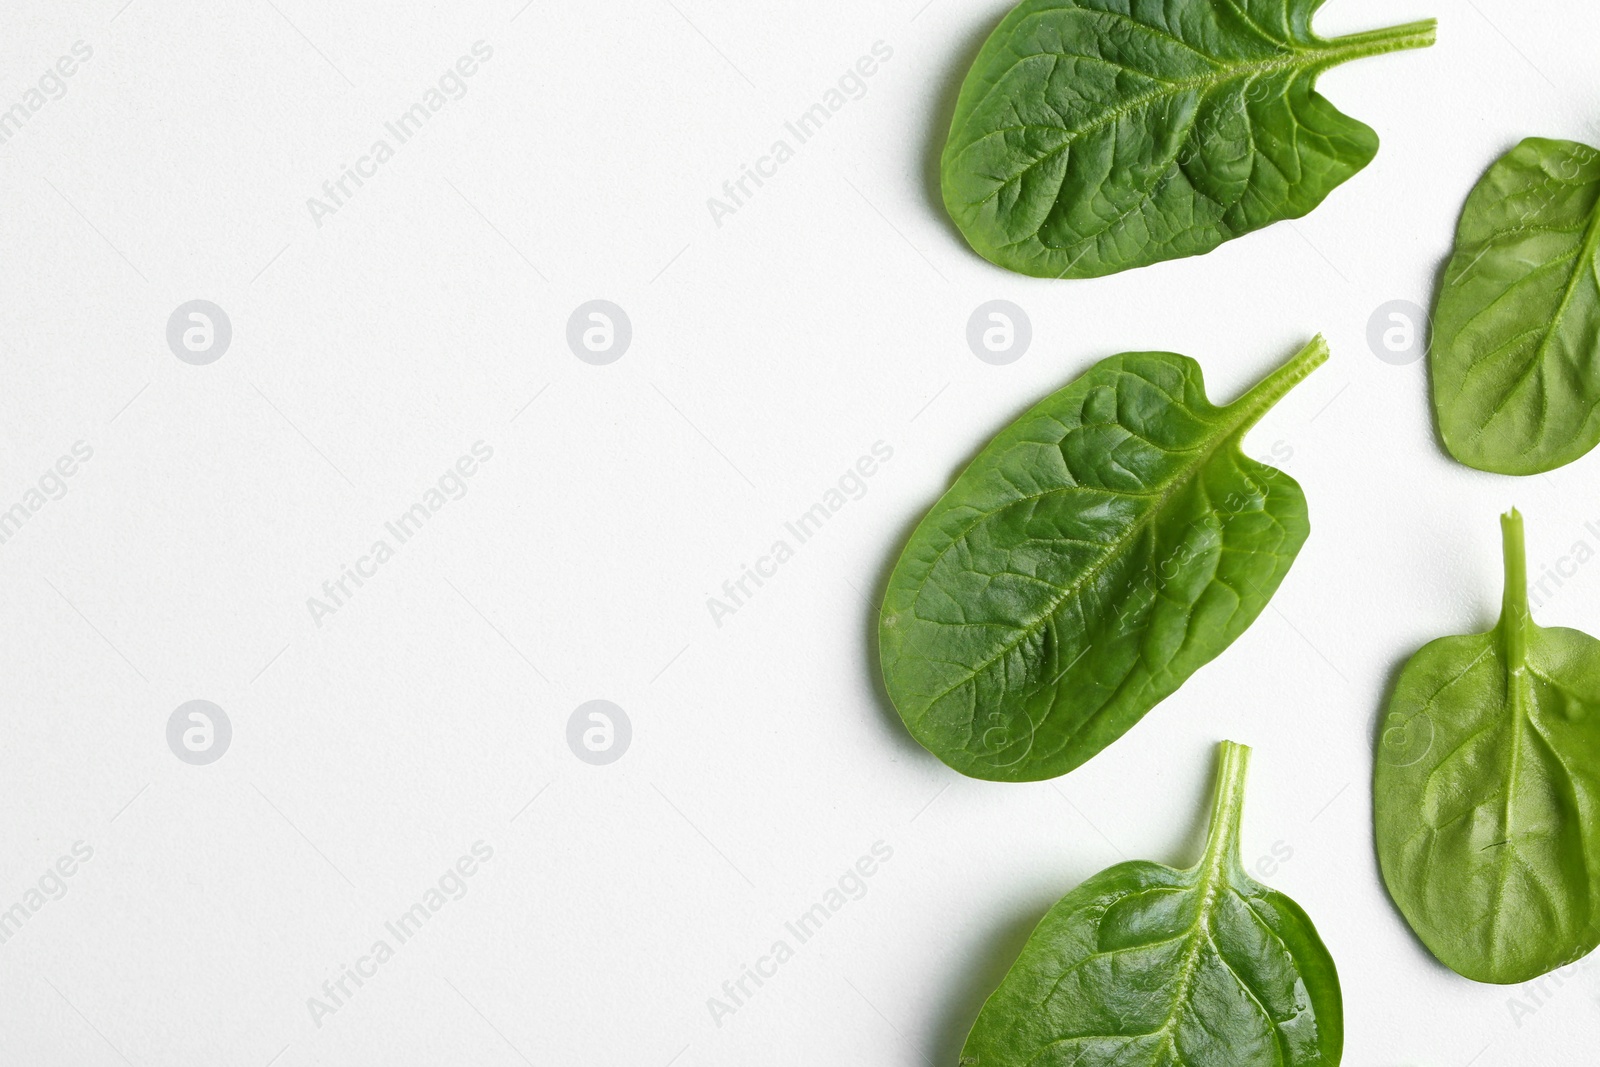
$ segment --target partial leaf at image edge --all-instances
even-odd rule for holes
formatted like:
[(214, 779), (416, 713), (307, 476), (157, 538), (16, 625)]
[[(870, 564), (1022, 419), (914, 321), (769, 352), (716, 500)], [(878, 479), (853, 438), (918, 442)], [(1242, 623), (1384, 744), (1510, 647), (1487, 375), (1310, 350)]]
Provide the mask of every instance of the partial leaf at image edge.
[(1600, 152), (1578, 142), (1528, 138), (1491, 166), (1467, 199), (1459, 223), (1455, 250), (1441, 282), (1434, 314), (1431, 365), (1434, 408), (1441, 437), (1452, 457), (1473, 468), (1509, 475), (1528, 475), (1550, 471), (1584, 455), (1600, 443)]
[(1244, 632), (1266, 606), (1310, 533), (1305, 497), (1291, 476), (1242, 454), (1244, 433), (1329, 355), (1321, 336), (1239, 399), (1220, 408), (1208, 401), (1199, 364), (1186, 356), (1160, 352), (1128, 353), (1103, 360), (1013, 423), (986, 446), (917, 526), (893, 570), (879, 621), (879, 655), (888, 694), (914, 738), (947, 764), (970, 777), (1030, 782), (1066, 773), (1109, 745)]
[(1249, 748), (1225, 741), (1205, 851), (1197, 866), (1182, 871), (1146, 860), (1123, 863), (1096, 874), (1057, 902), (1034, 930), (1019, 957), (981, 1011), (964, 1045), (962, 1067), (1038, 1067), (1044, 1063), (1091, 1067), (1161, 1064), (1171, 1067), (1338, 1067), (1343, 1049), (1342, 997), (1335, 965), (1310, 919), (1292, 899), (1249, 878), (1240, 861), (1240, 836)]
[(1503, 517), (1505, 583), (1500, 621), (1489, 633), (1438, 638), (1406, 662), (1381, 725), (1373, 785), (1377, 853), (1388, 892), (1419, 939), (1445, 965), (1472, 980), (1505, 985), (1529, 981), (1585, 956), (1600, 943), (1600, 642), (1577, 630), (1536, 626), (1529, 613), (1522, 517), (1514, 510)]
[(1210, 251), (1223, 242), (1283, 220), (1303, 217), (1373, 160), (1379, 139), (1370, 127), (1341, 113), (1313, 89), (1321, 72), (1354, 59), (1434, 44), (1434, 20), (1328, 39), (1312, 33), (1312, 16), (1324, 0), (1182, 0), (1145, 4), (1119, 0), (1023, 0), (990, 35), (963, 82), (940, 166), (944, 205), (974, 251), (1002, 267), (1038, 277), (1087, 278)]

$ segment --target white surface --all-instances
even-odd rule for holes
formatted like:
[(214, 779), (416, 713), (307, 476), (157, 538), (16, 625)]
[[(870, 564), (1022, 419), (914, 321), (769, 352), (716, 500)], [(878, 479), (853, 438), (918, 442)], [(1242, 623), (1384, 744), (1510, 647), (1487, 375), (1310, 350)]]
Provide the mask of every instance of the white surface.
[[(1367, 318), (1393, 298), (1427, 304), (1463, 198), (1486, 164), (1526, 133), (1600, 140), (1594, 5), (1477, 0), (1336, 0), (1318, 19), (1326, 35), (1439, 16), (1439, 46), (1334, 70), (1322, 90), (1382, 135), (1380, 157), (1314, 214), (1189, 259), (1094, 282), (1050, 283), (1007, 274), (969, 253), (938, 208), (931, 164), (959, 77), (1005, 0), (747, 4), (665, 0), (408, 5), (112, 0), (66, 6), (25, 0), (0, 17), (0, 109), (81, 39), (94, 55), (0, 152), (1, 507), (81, 440), (94, 456), (0, 551), (0, 909), (82, 840), (94, 854), (0, 951), (0, 1064), (603, 1064), (952, 1064), (976, 1010), (1049, 902), (1120, 856), (1191, 862), (1218, 738), (1255, 746), (1246, 851), (1293, 850), (1269, 880), (1311, 913), (1341, 968), (1350, 1065), (1579, 1063), (1600, 1041), (1600, 972), (1583, 970), (1539, 993), (1474, 985), (1441, 969), (1413, 941), (1379, 884), (1369, 829), (1370, 734), (1390, 673), (1427, 638), (1487, 627), (1500, 597), (1498, 512), (1524, 509), (1534, 575), (1581, 541), (1600, 546), (1600, 456), (1520, 482), (1451, 463), (1432, 440), (1423, 365), (1389, 366), (1367, 349)], [(1101, 357), (1128, 349), (1176, 349), (1204, 362), (1213, 398), (1230, 399), (1320, 329), (1335, 355), (1249, 438), (1257, 456), (1286, 448), (1311, 504), (1314, 535), (1260, 622), (1123, 740), (1064, 780), (1018, 788), (961, 779), (913, 744), (877, 692), (870, 607), (904, 534), (980, 444), (1024, 408)], [(478, 440), (494, 458), (339, 611), (316, 626), (305, 605)], [(480, 39), (494, 56), (342, 209), (316, 226), (305, 204)], [(830, 122), (719, 228), (705, 204), (879, 40), (894, 53)], [(336, 1013), (314, 1025), (307, 1003), (480, 839), (494, 857)], [(706, 603), (881, 440), (894, 457), (734, 615), (715, 625)], [(707, 1004), (879, 840), (894, 857), (736, 1013), (715, 1025)], [(619, 703), (635, 728), (631, 749), (609, 767), (580, 763), (564, 739), (572, 709), (596, 697)], [(179, 762), (163, 734), (175, 707), (197, 697), (219, 703), (235, 728), (230, 751), (205, 768)], [(1017, 364), (990, 367), (966, 349), (966, 317), (996, 297), (1028, 310), (1034, 345)], [(569, 313), (597, 296), (623, 306), (633, 346), (609, 367), (580, 363), (563, 340)], [(230, 314), (233, 346), (209, 367), (180, 363), (163, 339), (169, 313), (199, 297)], [(1584, 566), (1539, 610), (1540, 621), (1600, 631), (1600, 567)]]

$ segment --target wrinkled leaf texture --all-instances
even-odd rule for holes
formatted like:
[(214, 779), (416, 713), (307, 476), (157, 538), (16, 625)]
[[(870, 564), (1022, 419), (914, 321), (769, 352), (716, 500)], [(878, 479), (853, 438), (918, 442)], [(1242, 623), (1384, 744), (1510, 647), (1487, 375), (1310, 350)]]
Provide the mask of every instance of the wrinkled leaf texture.
[(1341, 113), (1313, 89), (1320, 72), (1353, 59), (1434, 43), (1433, 21), (1323, 40), (1311, 31), (1312, 16), (1323, 0), (1023, 0), (989, 37), (963, 83), (940, 167), (945, 207), (976, 252), (1000, 266), (1033, 276), (1087, 278), (1210, 251), (1224, 241), (1309, 212), (1375, 157), (1379, 139), (1369, 127)]
[(1459, 223), (1455, 250), (1442, 280), (1434, 313), (1431, 364), (1435, 413), (1446, 448), (1459, 461), (1478, 469), (1514, 476), (1547, 472), (1585, 455), (1600, 441), (1600, 152), (1577, 142), (1529, 138), (1491, 166), (1467, 200)]
[(1502, 984), (1525, 982), (1579, 959), (1600, 944), (1600, 642), (1577, 630), (1535, 626), (1528, 609), (1522, 518), (1515, 510), (1502, 518), (1506, 577), (1500, 622), (1488, 633), (1440, 638), (1423, 647), (1404, 665), (1380, 733), (1374, 776), (1374, 818), (1381, 869), (1390, 894), (1415, 933), (1440, 961), (1469, 979)]
[(1226, 742), (1205, 855), (1195, 867), (1182, 871), (1148, 861), (1125, 862), (1093, 876), (1054, 905), (1033, 933), (1015, 964), (982, 1009), (962, 1051), (962, 1067), (1337, 1067), (1343, 1048), (1342, 999), (1335, 965), (1307, 915), (1290, 898), (1250, 879), (1240, 864), (1239, 839), (1249, 748)]
[(1036, 406), (987, 445), (915, 529), (891, 576), (879, 622), (880, 660), (888, 693), (913, 736), (947, 764), (970, 777), (1027, 782), (1062, 775), (1103, 749), (1237, 638), (1263, 610), (1310, 533), (1305, 498), (1292, 477), (1243, 455), (1239, 442), (1260, 417), (1328, 356), (1320, 337), (1239, 399), (1221, 408), (1208, 402), (1198, 363), (1171, 352), (1130, 353), (1108, 358)]

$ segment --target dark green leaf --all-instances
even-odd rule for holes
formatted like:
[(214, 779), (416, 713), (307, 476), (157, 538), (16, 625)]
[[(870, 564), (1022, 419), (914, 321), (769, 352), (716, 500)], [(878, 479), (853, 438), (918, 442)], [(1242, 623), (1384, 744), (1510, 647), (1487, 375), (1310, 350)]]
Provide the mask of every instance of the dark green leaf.
[(963, 84), (941, 164), (945, 206), (976, 252), (1002, 266), (1033, 276), (1085, 278), (1206, 252), (1226, 240), (1308, 212), (1374, 158), (1379, 142), (1371, 128), (1344, 115), (1313, 90), (1320, 72), (1352, 59), (1434, 43), (1433, 21), (1328, 40), (1311, 33), (1311, 17), (1323, 0), (1024, 0), (989, 37)]
[(987, 446), (915, 530), (890, 579), (880, 621), (880, 655), (887, 691), (913, 735), (939, 758), (966, 775), (993, 780), (1038, 780), (1066, 773), (1111, 743), (1196, 670), (1222, 652), (1257, 617), (1289, 569), (1310, 529), (1300, 486), (1282, 472), (1243, 456), (1239, 441), (1261, 416), (1328, 356), (1321, 337), (1237, 401), (1219, 408), (1207, 400), (1198, 363), (1173, 353), (1131, 353), (1108, 358), (1028, 412)]
[(1017, 961), (982, 1010), (962, 1050), (962, 1067), (1337, 1067), (1343, 1047), (1342, 999), (1335, 966), (1309, 918), (1291, 899), (1252, 880), (1240, 865), (1239, 834), (1249, 748), (1226, 742), (1206, 850), (1198, 865), (1182, 871), (1144, 860), (1124, 863), (1095, 875), (1054, 905), (1033, 933)]
[(1600, 943), (1600, 667), (1600, 642), (1577, 630), (1539, 628), (1528, 612), (1522, 519), (1515, 510), (1502, 518), (1506, 575), (1502, 615), (1494, 631), (1439, 639), (1426, 645), (1405, 665), (1381, 732), (1374, 778), (1374, 807), (1379, 859), (1389, 892), (1420, 939), (1443, 963), (1470, 979), (1496, 983), (1522, 983), (1583, 957)]
[(1600, 152), (1576, 142), (1529, 138), (1493, 165), (1468, 197), (1460, 222), (1454, 254), (1446, 269), (1435, 311), (1431, 366), (1435, 408), (1441, 435), (1452, 456), (1471, 467), (1504, 474), (1525, 475), (1548, 471), (1579, 458), (1600, 442), (1600, 189)]

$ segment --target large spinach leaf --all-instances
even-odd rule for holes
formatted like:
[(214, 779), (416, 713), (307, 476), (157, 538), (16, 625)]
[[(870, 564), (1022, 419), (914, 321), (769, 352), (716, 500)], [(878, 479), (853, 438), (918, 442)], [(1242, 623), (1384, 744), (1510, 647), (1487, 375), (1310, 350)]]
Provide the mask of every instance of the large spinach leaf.
[(1431, 366), (1435, 410), (1441, 435), (1451, 455), (1472, 468), (1523, 476), (1551, 470), (1584, 455), (1600, 442), (1600, 152), (1576, 142), (1528, 138), (1493, 165), (1469, 196), (1460, 221), (1455, 250), (1440, 287), (1434, 319)]
[(1279, 585), (1309, 532), (1305, 499), (1294, 479), (1241, 453), (1240, 440), (1251, 426), (1328, 355), (1321, 337), (1231, 405), (1209, 403), (1198, 363), (1173, 353), (1129, 353), (1105, 359), (1016, 421), (985, 448), (916, 528), (891, 576), (879, 623), (880, 658), (888, 692), (912, 734), (939, 758), (966, 775), (993, 780), (1040, 780), (1068, 772), (1112, 742), (1249, 627)]
[(1320, 72), (1349, 60), (1434, 43), (1433, 20), (1330, 40), (1310, 31), (1317, 0), (1024, 0), (989, 37), (962, 86), (942, 162), (943, 197), (949, 212), (976, 252), (1004, 267), (1038, 277), (1091, 277), (1209, 251), (1225, 240), (1310, 212), (1335, 188), (1365, 167), (1376, 154), (1379, 139), (1369, 127), (1339, 112), (1313, 89)]
[(1122, 863), (1089, 879), (1053, 906), (1031, 936), (1019, 958), (980, 1013), (963, 1049), (961, 1064), (970, 1067), (1337, 1067), (1343, 1047), (1342, 1000), (1335, 966), (1309, 918), (1291, 899), (1252, 880), (1240, 866), (1240, 825), (1249, 748), (1225, 742), (1206, 850), (1197, 866), (1181, 871), (1145, 860)]
[(1490, 633), (1440, 638), (1423, 647), (1403, 668), (1380, 734), (1374, 778), (1374, 811), (1379, 859), (1388, 890), (1416, 934), (1440, 961), (1470, 979), (1496, 983), (1522, 983), (1578, 959), (1600, 944), (1600, 642), (1577, 630), (1540, 628), (1531, 621), (1527, 598), (1522, 518), (1515, 510), (1503, 517), (1505, 584), (1500, 622)]

